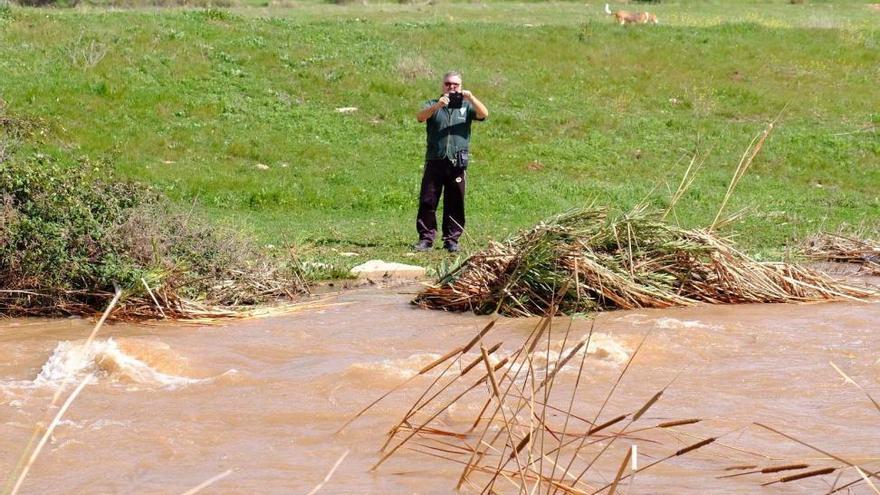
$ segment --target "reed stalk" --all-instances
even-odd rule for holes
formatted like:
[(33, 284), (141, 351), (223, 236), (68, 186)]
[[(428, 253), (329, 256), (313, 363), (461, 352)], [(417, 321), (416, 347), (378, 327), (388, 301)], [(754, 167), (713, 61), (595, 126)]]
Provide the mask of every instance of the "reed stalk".
[(774, 123), (770, 122), (765, 130), (754, 138), (740, 160), (717, 213), (713, 221), (708, 230), (711, 232), (717, 226), (720, 217), (726, 205), (738, 183), (743, 176), (762, 147), (766, 139), (774, 127)]
[[(6, 493), (9, 495), (15, 495), (17, 488), (21, 483), (39, 452), (48, 435), (44, 434), (43, 438), (33, 451), (27, 463), (23, 464), (27, 452), (31, 450), (39, 433), (39, 429), (35, 429), (18, 463), (14, 472), (20, 472), (16, 484)], [(122, 294), (121, 290), (117, 288), (116, 292), (100, 318), (88, 336), (84, 345), (84, 349), (90, 347), (97, 334), (113, 311)], [(67, 375), (54, 393), (49, 407), (55, 406), (72, 379), (72, 375)], [(79, 392), (77, 390), (76, 394), (72, 394), (68, 398), (65, 404), (68, 406)], [(62, 407), (55, 419), (59, 418), (67, 408)], [(77, 389), (80, 391), (86, 382), (84, 380)]]
[(615, 491), (622, 476), (630, 462), (632, 453), (632, 449), (628, 449), (619, 467), (614, 479), (611, 484), (607, 495), (614, 495)]
[(845, 381), (855, 386), (864, 393), (878, 411), (880, 413), (880, 403), (877, 402), (866, 389), (856, 382), (845, 373), (833, 362), (828, 363), (843, 377)]
[[(572, 338), (572, 325), (568, 325), (561, 336), (561, 348), (552, 354), (554, 326), (552, 317), (543, 317), (505, 361), (492, 365), (489, 356), (498, 346), (487, 348), (480, 339), (480, 360), (485, 368), (482, 378), (468, 386), (460, 379), (474, 367), (471, 362), (439, 386), (431, 385), (431, 392), (422, 395), (403, 417), (422, 411), (428, 416), (417, 423), (401, 421), (397, 429), (403, 434), (374, 465), (374, 470), (402, 450), (416, 452), (464, 466), (456, 487), (468, 486), (482, 494), (507, 493), (511, 491), (533, 495), (596, 493), (597, 488), (583, 478), (588, 471), (597, 476), (597, 461), (618, 438), (628, 438), (661, 448), (662, 444), (654, 440), (633, 438), (627, 431), (630, 425), (643, 420), (663, 396), (675, 379), (650, 397), (634, 411), (607, 415), (603, 412), (646, 340), (642, 340), (600, 405), (595, 419), (591, 421), (574, 413), (573, 406), (578, 400), (581, 378), (585, 373), (587, 346), (593, 334), (595, 321), (585, 335), (577, 339)], [(470, 428), (460, 429), (437, 419), (441, 413), (478, 389), (487, 395), (480, 412)], [(559, 372), (581, 352), (575, 387), (564, 395), (564, 403), (558, 404), (559, 395), (552, 392)], [(660, 462), (687, 454), (715, 442), (714, 436), (660, 457)], [(568, 288), (561, 282), (549, 291), (551, 304), (561, 300)], [(666, 428), (681, 427), (697, 423), (700, 418), (661, 422)], [(615, 478), (617, 492), (620, 480), (630, 478), (640, 470), (633, 466), (633, 472), (626, 476), (622, 470)], [(541, 353), (546, 362), (538, 367), (533, 359)], [(655, 425), (644, 429), (660, 429)], [(487, 414), (490, 403), (493, 411)]]
[(313, 495), (319, 491), (332, 477), (335, 472), (347, 456), (351, 450), (346, 450), (336, 461), (322, 481), (311, 490), (307, 495)]
[(65, 401), (49, 425), (41, 438), (32, 452), (17, 478), (8, 495), (16, 495), (21, 487), (28, 473), (51, 435), (73, 402), (86, 385), (94, 378), (94, 374), (87, 374)]
[(223, 472), (208, 479), (196, 486), (182, 493), (182, 495), (194, 495), (199, 492), (230, 475), (234, 471), (231, 469)]

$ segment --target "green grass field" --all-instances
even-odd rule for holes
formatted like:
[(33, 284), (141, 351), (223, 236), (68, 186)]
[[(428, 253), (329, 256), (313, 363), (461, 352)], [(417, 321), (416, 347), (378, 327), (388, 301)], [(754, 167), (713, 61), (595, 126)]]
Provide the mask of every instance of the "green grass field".
[[(0, 11), (0, 95), (11, 113), (46, 118), (50, 129), (39, 151), (80, 156), (112, 164), (120, 175), (158, 186), (182, 206), (253, 233), (266, 245), (291, 246), (305, 259), (345, 268), (371, 258), (435, 265), (448, 258), (442, 251), (413, 257), (407, 248), (415, 239), (414, 221), (424, 148), (424, 128), (413, 117), (423, 101), (437, 95), (443, 71), (460, 68), (466, 85), (491, 109), (489, 121), (475, 125), (469, 181), (466, 251), (563, 210), (592, 203), (627, 209), (644, 200), (664, 208), (693, 154), (707, 157), (701, 172), (676, 209), (676, 219), (688, 227), (711, 223), (737, 164), (752, 138), (778, 115), (777, 125), (732, 199), (727, 211), (749, 210), (745, 219), (729, 227), (747, 251), (765, 258), (779, 258), (791, 244), (810, 233), (846, 225), (874, 227), (880, 222), (880, 13), (866, 2), (726, 2), (697, 0), (625, 6), (657, 12), (660, 25), (620, 27), (601, 11), (603, 3), (465, 3), (340, 5), (306, 2), (211, 9), (113, 9), (96, 5), (67, 10), (14, 8)], [(339, 107), (358, 107), (354, 113), (338, 113)]]

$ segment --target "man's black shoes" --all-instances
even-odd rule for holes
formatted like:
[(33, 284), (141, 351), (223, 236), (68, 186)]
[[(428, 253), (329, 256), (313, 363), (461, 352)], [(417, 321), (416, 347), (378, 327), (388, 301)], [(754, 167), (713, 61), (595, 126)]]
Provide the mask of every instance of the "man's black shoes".
[[(422, 239), (418, 242), (412, 246), (413, 250), (417, 252), (427, 252), (431, 250), (434, 244), (429, 240)], [(458, 242), (450, 240), (446, 240), (443, 245), (444, 249), (450, 253), (455, 253), (460, 251), (460, 248)]]
[(431, 250), (433, 245), (431, 241), (423, 239), (418, 242), (412, 246), (414, 251), (419, 252), (426, 252)]
[(459, 245), (456, 241), (448, 240), (444, 242), (444, 249), (445, 249), (450, 253), (454, 253), (459, 251), (460, 250)]

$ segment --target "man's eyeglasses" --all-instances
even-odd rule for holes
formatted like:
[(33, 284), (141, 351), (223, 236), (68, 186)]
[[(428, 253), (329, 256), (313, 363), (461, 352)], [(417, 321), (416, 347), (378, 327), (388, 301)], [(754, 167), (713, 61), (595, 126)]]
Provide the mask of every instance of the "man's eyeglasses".
[(446, 86), (457, 87), (461, 85), (460, 83), (452, 82), (444, 82), (444, 86)]

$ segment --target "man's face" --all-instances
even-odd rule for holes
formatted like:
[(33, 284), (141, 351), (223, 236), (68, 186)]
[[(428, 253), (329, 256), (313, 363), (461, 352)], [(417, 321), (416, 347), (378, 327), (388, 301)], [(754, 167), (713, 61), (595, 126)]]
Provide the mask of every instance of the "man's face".
[(452, 92), (461, 92), (461, 78), (458, 76), (449, 76), (444, 80), (443, 85), (442, 91), (444, 94)]

